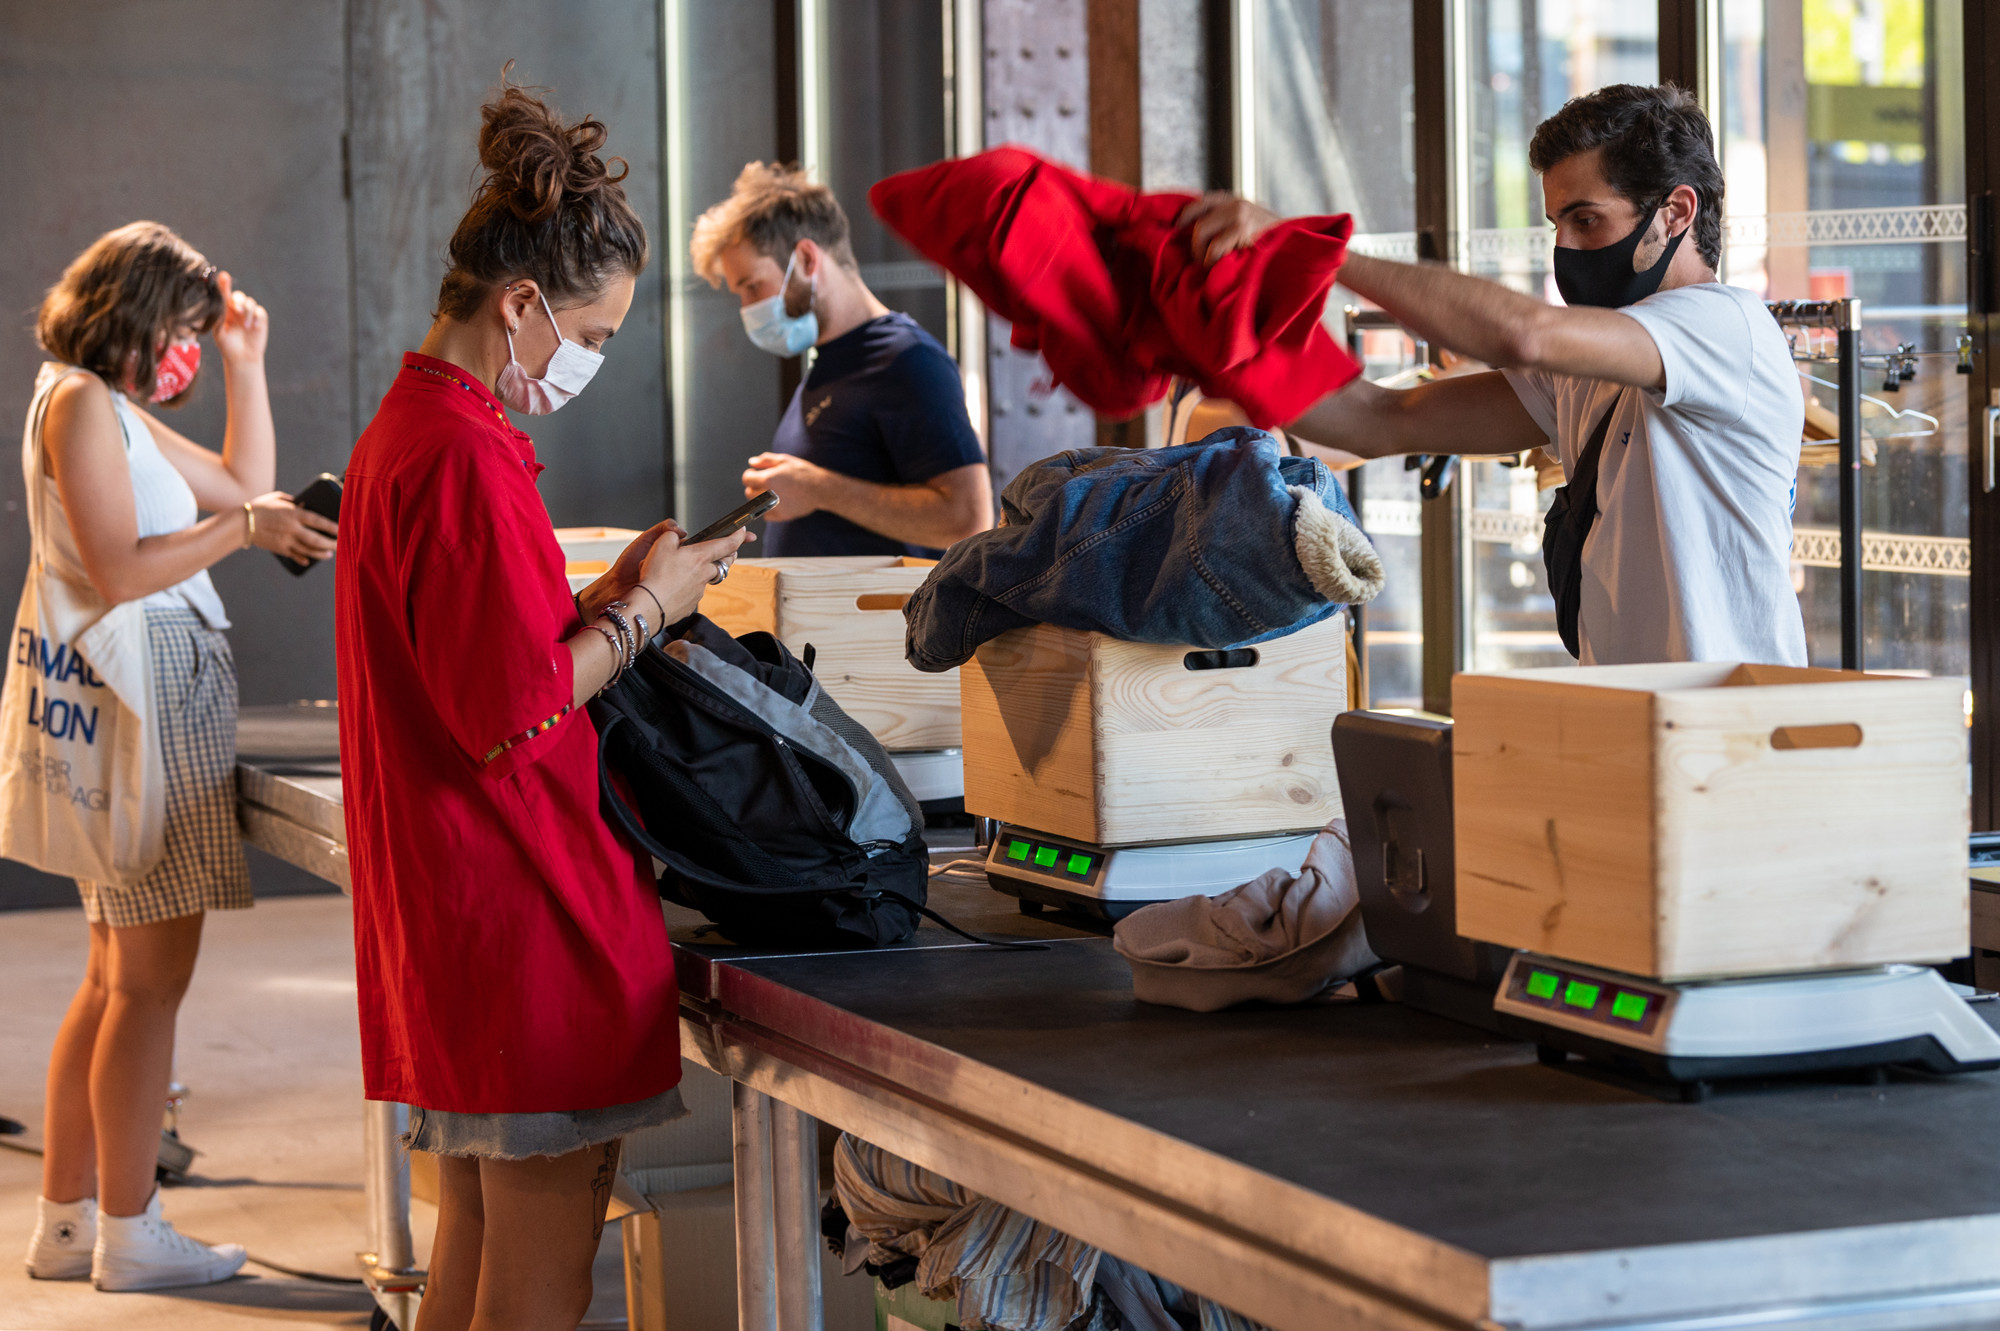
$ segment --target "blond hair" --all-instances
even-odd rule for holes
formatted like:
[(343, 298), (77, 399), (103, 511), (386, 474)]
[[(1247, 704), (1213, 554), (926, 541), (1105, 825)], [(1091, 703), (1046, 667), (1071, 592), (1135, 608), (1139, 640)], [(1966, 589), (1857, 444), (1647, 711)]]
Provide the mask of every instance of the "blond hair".
[(690, 248), (693, 267), (714, 286), (722, 285), (721, 253), (747, 241), (759, 253), (783, 266), (800, 239), (811, 239), (843, 267), (859, 271), (851, 246), (848, 219), (829, 187), (813, 182), (803, 169), (755, 161), (746, 165), (734, 183), (730, 196), (703, 213), (695, 223)]

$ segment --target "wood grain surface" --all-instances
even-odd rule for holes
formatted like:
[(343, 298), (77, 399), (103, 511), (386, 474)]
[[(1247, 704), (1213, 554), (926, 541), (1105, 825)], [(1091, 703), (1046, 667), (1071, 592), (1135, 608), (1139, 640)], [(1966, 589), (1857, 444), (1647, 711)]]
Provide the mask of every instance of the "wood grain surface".
[(928, 675), (907, 664), (902, 604), (924, 581), (935, 561), (883, 556), (849, 557), (750, 559), (736, 561), (729, 578), (705, 592), (700, 611), (732, 633), (767, 630), (799, 656), (810, 643), (816, 651), (815, 672), (823, 686), (847, 713), (892, 751), (956, 748), (961, 744), (958, 671)]
[(1640, 688), (1607, 688), (1515, 677), (1460, 674), (1453, 681), (1452, 771), (1459, 931), (1468, 937), (1599, 964), (1637, 974), (1651, 974), (1655, 957), (1650, 750), (1651, 694)]
[(1454, 682), (1454, 770), (1459, 926), (1472, 937), (1669, 980), (1951, 959), (1969, 948), (1969, 905), (1964, 867), (1969, 816), (1962, 683), (1777, 667), (1701, 664), (1460, 675)]
[(1343, 616), (1254, 648), (1254, 666), (1191, 671), (1186, 647), (1132, 643), (1046, 625), (1012, 631), (982, 646), (962, 672), (967, 810), (1046, 832), (1107, 846), (1194, 840), (1317, 829), (1342, 812), (1330, 741), (1331, 721), (1347, 705)]

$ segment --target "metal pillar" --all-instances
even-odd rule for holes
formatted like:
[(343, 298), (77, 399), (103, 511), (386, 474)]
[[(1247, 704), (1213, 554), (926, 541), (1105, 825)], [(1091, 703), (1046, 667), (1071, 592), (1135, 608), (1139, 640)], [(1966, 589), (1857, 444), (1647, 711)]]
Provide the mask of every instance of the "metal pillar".
[(772, 1181), (778, 1331), (822, 1331), (824, 1318), (820, 1260), (818, 1131), (816, 1120), (784, 1103), (771, 1100)]
[(1861, 474), (1860, 359), (1861, 300), (1850, 298), (1837, 302), (1838, 410), (1840, 475), (1839, 498), (1839, 524), (1841, 536), (1840, 607), (1842, 669), (1863, 670), (1863, 539), (1860, 499)]
[(777, 1331), (776, 1260), (773, 1215), (772, 1103), (768, 1097), (740, 1083), (732, 1083), (732, 1114), (738, 1317), (739, 1331)]
[(399, 1141), (408, 1128), (409, 1107), (399, 1103), (364, 1101), (364, 1183), (371, 1249), (356, 1255), (364, 1284), (394, 1325), (404, 1331), (414, 1328), (425, 1272), (415, 1269), (413, 1242), (409, 1223), (410, 1179), (408, 1155)]

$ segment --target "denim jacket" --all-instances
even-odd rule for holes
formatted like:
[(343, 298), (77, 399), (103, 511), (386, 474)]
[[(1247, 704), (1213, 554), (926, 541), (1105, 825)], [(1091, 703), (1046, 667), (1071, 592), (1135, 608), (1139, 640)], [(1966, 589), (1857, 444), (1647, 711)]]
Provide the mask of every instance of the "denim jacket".
[(1332, 473), (1315, 459), (1286, 456), (1264, 431), (1234, 426), (1196, 443), (1150, 451), (1107, 448), (1071, 450), (1019, 472), (1002, 495), (1002, 525), (953, 545), (905, 607), (907, 659), (920, 670), (939, 673), (961, 664), (984, 642), (1014, 628), (1044, 622), (1132, 641), (1223, 648), (1277, 638), (1325, 619), (1347, 604), (1369, 600), (1382, 589), (1382, 568)]

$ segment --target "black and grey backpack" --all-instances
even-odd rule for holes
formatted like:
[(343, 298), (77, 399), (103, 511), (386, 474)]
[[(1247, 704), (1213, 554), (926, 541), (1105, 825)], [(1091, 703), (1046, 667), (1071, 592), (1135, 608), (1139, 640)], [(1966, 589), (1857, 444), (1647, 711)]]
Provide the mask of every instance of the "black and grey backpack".
[[(589, 705), (600, 736), (600, 778), (605, 814), (665, 867), (657, 881), (662, 897), (701, 912), (738, 944), (809, 949), (878, 947), (911, 938), (927, 900), (928, 858), (920, 807), (880, 745), (823, 691), (811, 671), (768, 632), (734, 637), (697, 615), (648, 648), (617, 683)], [(631, 804), (614, 787), (613, 773), (624, 776)]]

